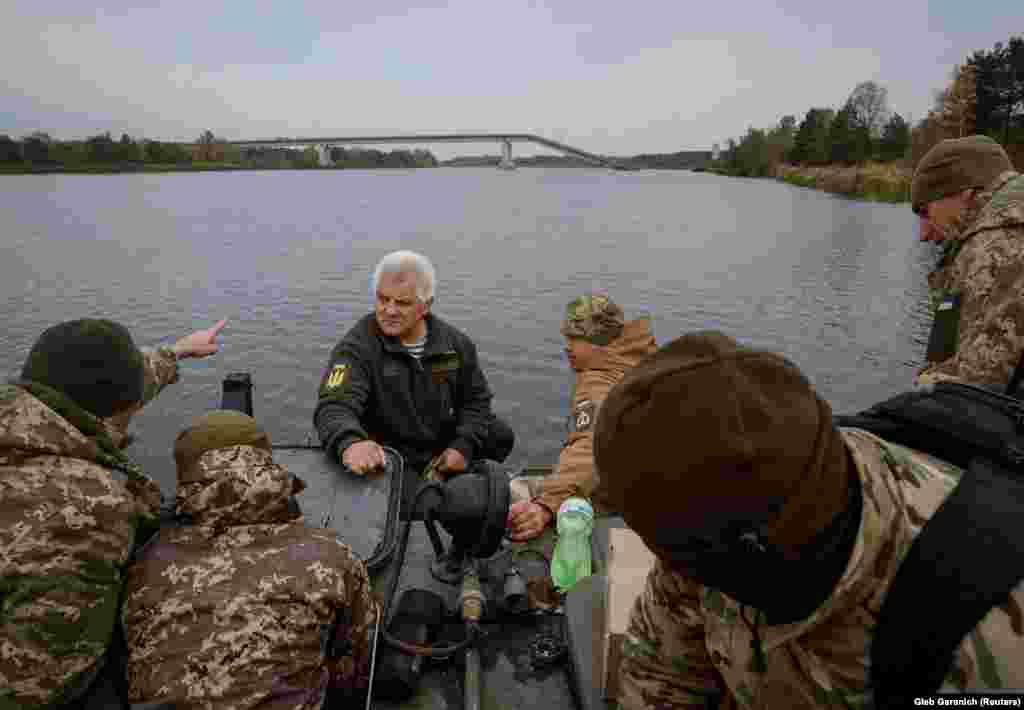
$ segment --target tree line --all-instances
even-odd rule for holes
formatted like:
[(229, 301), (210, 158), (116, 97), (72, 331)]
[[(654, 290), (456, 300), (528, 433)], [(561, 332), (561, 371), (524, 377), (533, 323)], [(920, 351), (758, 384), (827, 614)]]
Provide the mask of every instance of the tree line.
[(935, 93), (933, 108), (915, 125), (890, 108), (886, 89), (875, 81), (860, 82), (840, 108), (810, 107), (798, 125), (794, 115), (784, 116), (775, 127), (767, 129), (750, 128), (740, 139), (730, 139), (714, 166), (718, 171), (740, 176), (759, 177), (771, 175), (780, 163), (800, 165), (854, 165), (872, 161), (892, 163), (911, 170), (930, 148), (943, 139), (978, 134), (988, 135), (1003, 144), (1019, 168), (1024, 166), (1024, 36), (1014, 36), (1006, 43), (996, 43), (993, 49), (976, 51), (952, 69), (949, 85)]
[[(262, 148), (240, 148), (206, 130), (192, 144), (136, 139), (124, 133), (117, 141), (108, 132), (80, 140), (59, 141), (41, 130), (19, 140), (0, 134), (0, 165), (16, 170), (109, 169), (143, 169), (147, 166), (265, 168), (289, 169), (319, 167), (319, 156), (315, 148), (272, 147)], [(428, 150), (401, 150), (389, 151), (331, 148), (330, 155), (335, 166), (347, 168), (411, 167), (435, 167), (438, 161)]]
[(192, 159), (191, 152), (182, 144), (147, 140), (137, 140), (124, 133), (119, 140), (114, 140), (109, 132), (80, 140), (61, 141), (53, 139), (48, 133), (37, 131), (19, 141), (7, 135), (0, 135), (0, 164), (35, 166), (47, 168), (72, 167), (91, 165), (111, 165), (166, 164), (189, 163)]

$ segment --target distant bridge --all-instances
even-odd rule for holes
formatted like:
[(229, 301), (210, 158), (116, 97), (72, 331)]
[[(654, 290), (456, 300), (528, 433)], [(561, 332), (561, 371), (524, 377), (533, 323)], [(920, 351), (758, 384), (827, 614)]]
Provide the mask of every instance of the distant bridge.
[(314, 146), (318, 153), (320, 164), (327, 165), (331, 164), (330, 151), (331, 147), (339, 145), (397, 143), (408, 144), (437, 143), (444, 142), (496, 142), (502, 145), (502, 157), (499, 168), (515, 168), (515, 163), (512, 156), (512, 142), (525, 142), (537, 144), (603, 167), (614, 169), (625, 169), (612, 160), (568, 145), (532, 134), (522, 133), (456, 133), (454, 134), (431, 134), (341, 137), (280, 138), (265, 140), (250, 140), (228, 141), (227, 144), (241, 148), (292, 146)]

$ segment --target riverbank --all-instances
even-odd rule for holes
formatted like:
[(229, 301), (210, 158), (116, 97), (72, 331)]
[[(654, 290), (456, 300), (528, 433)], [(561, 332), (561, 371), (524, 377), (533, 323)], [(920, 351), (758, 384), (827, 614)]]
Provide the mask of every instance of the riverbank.
[[(902, 203), (908, 202), (912, 171), (896, 163), (876, 163), (872, 162), (854, 166), (836, 165), (811, 166), (781, 163), (775, 166), (770, 177), (800, 187), (805, 187), (853, 198), (879, 202)], [(713, 173), (728, 175), (721, 170), (710, 169)]]
[(189, 163), (171, 164), (87, 164), (74, 166), (60, 165), (8, 165), (0, 166), (0, 174), (15, 175), (54, 174), (103, 174), (191, 172), (214, 171), (246, 170), (255, 169), (234, 164), (222, 163)]
[(852, 166), (833, 165), (817, 166), (798, 166), (783, 164), (776, 166), (774, 173), (775, 178), (794, 185), (812, 188), (836, 194), (873, 201), (903, 203), (908, 201), (913, 171), (896, 163), (867, 163), (862, 165)]
[(433, 166), (350, 165), (311, 166), (281, 165), (242, 165), (235, 163), (207, 162), (193, 162), (176, 164), (88, 164), (76, 166), (48, 165), (0, 165), (0, 175), (72, 174), (108, 174), (231, 171), (319, 170), (374, 169), (407, 169)]

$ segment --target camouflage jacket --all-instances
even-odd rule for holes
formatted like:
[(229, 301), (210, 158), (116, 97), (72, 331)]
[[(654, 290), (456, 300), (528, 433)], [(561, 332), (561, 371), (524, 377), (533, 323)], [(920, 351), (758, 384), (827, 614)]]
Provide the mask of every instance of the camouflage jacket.
[[(962, 471), (931, 456), (889, 443), (862, 430), (846, 429), (841, 433), (855, 462), (865, 496), (859, 532), (849, 563), (830, 597), (809, 617), (793, 624), (758, 627), (766, 664), (763, 674), (754, 670), (753, 634), (741, 616), (741, 604), (659, 564), (649, 575), (645, 591), (634, 606), (626, 639), (620, 678), (623, 708), (774, 708), (870, 707), (868, 643), (887, 591), (915, 536), (955, 486)], [(992, 609), (963, 641), (941, 691), (1024, 689), (1024, 631), (1023, 624), (1024, 582), (1012, 592), (1006, 604)]]
[[(129, 657), (128, 666), (129, 695), (132, 702), (171, 702), (178, 709), (199, 708), (223, 710), (319, 708), (329, 681), (339, 690), (359, 693), (368, 683), (372, 631), (378, 611), (371, 593), (365, 565), (333, 531), (304, 525), (289, 500), (306, 485), (273, 461), (270, 452), (249, 446), (235, 446), (203, 453), (191, 482), (179, 487), (176, 508), (184, 525), (162, 529), (130, 570), (123, 613)], [(339, 613), (340, 655), (328, 660), (323, 647), (324, 636)]]
[(979, 385), (1005, 385), (1024, 348), (1024, 206), (1024, 175), (1006, 171), (979, 197), (977, 205), (963, 216), (960, 234), (943, 245), (947, 253), (941, 266), (928, 277), (934, 307), (946, 293), (960, 293), (961, 303), (957, 351), (954, 356), (924, 368), (918, 376), (918, 382), (961, 381)]
[(606, 346), (605, 355), (594, 367), (575, 373), (568, 437), (560, 453), (557, 466), (552, 474), (544, 478), (536, 501), (555, 514), (563, 501), (574, 495), (591, 496), (596, 486), (596, 480), (593, 453), (593, 426), (598, 409), (612, 387), (622, 380), (626, 372), (637, 364), (642, 358), (656, 350), (655, 340), (651, 332), (649, 318), (640, 318), (626, 323), (620, 336)]
[[(0, 384), (0, 708), (51, 708), (82, 691), (96, 674), (114, 630), (125, 572), (141, 518), (159, 514), (160, 489), (151, 479), (137, 475), (128, 479), (111, 469), (97, 442), (20, 386)], [(146, 402), (156, 396), (163, 387), (178, 380), (177, 360), (167, 349), (145, 352)], [(117, 447), (126, 444), (125, 420), (99, 422)]]

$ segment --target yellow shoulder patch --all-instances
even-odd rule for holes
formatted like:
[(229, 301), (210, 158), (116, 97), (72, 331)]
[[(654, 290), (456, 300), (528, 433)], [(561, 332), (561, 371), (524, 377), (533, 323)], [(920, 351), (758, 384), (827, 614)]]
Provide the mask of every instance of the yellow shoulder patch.
[(334, 366), (327, 374), (324, 381), (323, 387), (328, 390), (333, 390), (343, 383), (349, 365), (345, 364), (339, 364)]

